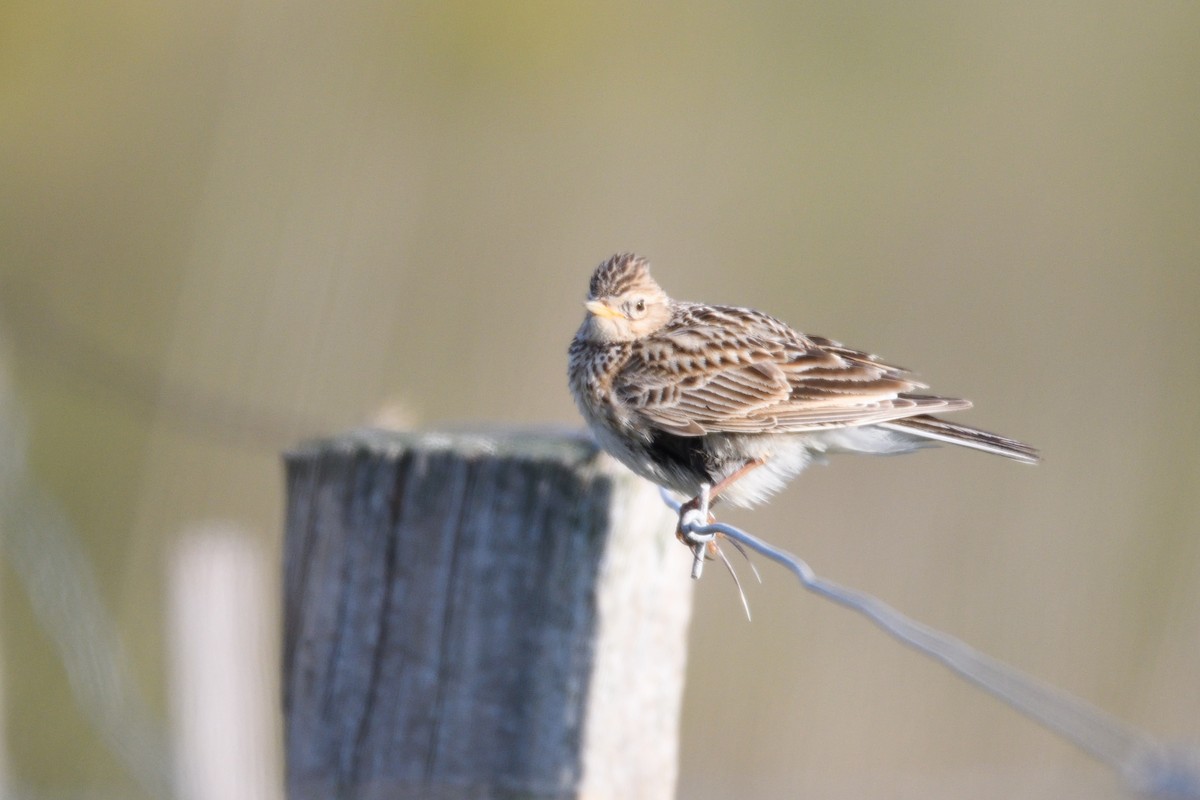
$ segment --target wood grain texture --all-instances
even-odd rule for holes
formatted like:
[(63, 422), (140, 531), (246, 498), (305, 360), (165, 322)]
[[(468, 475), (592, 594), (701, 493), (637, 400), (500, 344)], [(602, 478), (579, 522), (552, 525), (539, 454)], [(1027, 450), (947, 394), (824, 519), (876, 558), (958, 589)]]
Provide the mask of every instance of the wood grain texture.
[(691, 594), (689, 552), (672, 537), (674, 521), (652, 486), (634, 477), (579, 435), (558, 433), (406, 434), (364, 431), (305, 446), (288, 455), (283, 676), (288, 798), (669, 798), (674, 793), (679, 715)]

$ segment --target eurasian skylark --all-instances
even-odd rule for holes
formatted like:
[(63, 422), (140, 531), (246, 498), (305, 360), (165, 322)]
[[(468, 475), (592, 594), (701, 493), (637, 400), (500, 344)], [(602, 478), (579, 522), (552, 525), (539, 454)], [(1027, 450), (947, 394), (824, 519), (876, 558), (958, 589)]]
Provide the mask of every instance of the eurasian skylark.
[(600, 264), (591, 277), (585, 317), (569, 348), (569, 384), (576, 403), (603, 448), (640, 476), (691, 499), (681, 512), (680, 536), (687, 539), (683, 514), (720, 497), (737, 506), (750, 507), (778, 491), (809, 464), (829, 453), (893, 454), (912, 451), (931, 443), (950, 443), (1034, 464), (1040, 459), (1036, 450), (1021, 442), (931, 415), (970, 408), (968, 400), (920, 393), (926, 387), (905, 370), (831, 340), (797, 332), (778, 319), (753, 309), (672, 301), (650, 275), (647, 260), (625, 252)]

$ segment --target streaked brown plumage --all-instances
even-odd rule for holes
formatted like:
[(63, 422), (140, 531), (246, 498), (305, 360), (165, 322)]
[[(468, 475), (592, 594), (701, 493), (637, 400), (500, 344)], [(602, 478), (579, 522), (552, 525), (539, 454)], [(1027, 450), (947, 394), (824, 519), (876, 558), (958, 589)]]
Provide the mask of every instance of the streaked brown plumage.
[(751, 506), (776, 492), (812, 461), (834, 452), (903, 453), (933, 442), (952, 443), (1033, 464), (1039, 460), (1036, 450), (1020, 442), (932, 416), (932, 412), (951, 412), (971, 407), (969, 400), (924, 394), (925, 387), (907, 371), (828, 339), (801, 334), (773, 317), (751, 309), (672, 301), (651, 277), (646, 260), (626, 252), (601, 263), (591, 278), (586, 316), (569, 349), (569, 384), (577, 405), (603, 447), (639, 475), (691, 498), (699, 494), (703, 485), (716, 486), (721, 497), (736, 505)]

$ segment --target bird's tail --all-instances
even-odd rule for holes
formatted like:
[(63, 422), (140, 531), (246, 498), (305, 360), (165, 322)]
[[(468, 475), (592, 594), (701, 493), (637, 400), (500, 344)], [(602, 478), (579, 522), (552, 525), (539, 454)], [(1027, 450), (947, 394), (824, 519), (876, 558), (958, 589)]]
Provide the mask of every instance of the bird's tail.
[(926, 439), (958, 445), (1007, 457), (1025, 463), (1036, 464), (1042, 459), (1036, 449), (1022, 442), (968, 426), (951, 422), (929, 415), (918, 415), (877, 424), (880, 427)]

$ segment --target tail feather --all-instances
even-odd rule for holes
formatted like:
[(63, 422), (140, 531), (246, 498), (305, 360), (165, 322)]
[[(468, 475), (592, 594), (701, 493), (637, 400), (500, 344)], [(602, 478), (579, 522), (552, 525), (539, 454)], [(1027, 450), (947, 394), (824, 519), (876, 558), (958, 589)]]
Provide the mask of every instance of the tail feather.
[(923, 438), (957, 445), (1003, 456), (1025, 463), (1035, 464), (1041, 460), (1039, 452), (1034, 448), (1022, 442), (958, 423), (952, 423), (930, 415), (920, 415), (877, 424), (880, 427)]

